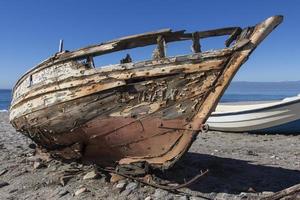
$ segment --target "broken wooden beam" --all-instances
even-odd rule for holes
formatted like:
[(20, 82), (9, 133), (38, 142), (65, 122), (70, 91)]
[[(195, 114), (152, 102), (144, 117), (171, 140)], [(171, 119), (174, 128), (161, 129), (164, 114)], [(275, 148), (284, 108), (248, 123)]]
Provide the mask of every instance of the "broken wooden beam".
[[(178, 41), (191, 40), (193, 36), (192, 37), (192, 33), (185, 33), (185, 30), (173, 32), (169, 29), (164, 29), (164, 31), (150, 32), (150, 33), (134, 35), (135, 36), (126, 37), (104, 43), (97, 45), (91, 46), (63, 54), (57, 56), (56, 62), (66, 61), (65, 60), (77, 58), (79, 59), (85, 56), (89, 55), (93, 56), (97, 56), (121, 50), (134, 48), (141, 47), (149, 45), (157, 44), (157, 38), (160, 34), (163, 37), (166, 43)], [(214, 37), (216, 36), (229, 35), (239, 27), (229, 27), (227, 28), (216, 29), (204, 31), (197, 32), (200, 39), (201, 38)]]
[(238, 27), (239, 28), (236, 28), (225, 42), (225, 46), (228, 47), (229, 47), (232, 42), (237, 39), (237, 37), (241, 34), (242, 30), (242, 29)]

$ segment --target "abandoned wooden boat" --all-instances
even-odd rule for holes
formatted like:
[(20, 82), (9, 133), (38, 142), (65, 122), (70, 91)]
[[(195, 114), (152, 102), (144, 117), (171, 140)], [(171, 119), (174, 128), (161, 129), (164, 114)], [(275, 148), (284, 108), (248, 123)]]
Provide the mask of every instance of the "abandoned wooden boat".
[[(10, 121), (15, 128), (55, 155), (68, 159), (79, 159), (96, 163), (103, 166), (123, 166), (144, 163), (153, 168), (166, 169), (178, 160), (189, 148), (224, 91), (238, 69), (247, 59), (250, 54), (257, 46), (276, 26), (282, 22), (283, 16), (273, 16), (255, 26), (242, 29), (238, 27), (233, 27), (200, 32), (188, 33), (181, 31), (174, 32), (169, 29), (126, 37), (73, 51), (66, 51), (60, 52), (39, 64), (24, 75), (16, 84), (13, 91), (13, 99), (10, 110)], [(153, 53), (153, 59), (141, 62), (132, 62), (129, 55), (118, 64), (100, 68), (94, 68), (93, 57), (117, 51), (150, 45), (157, 45)], [(166, 43), (184, 40), (191, 40), (193, 53), (189, 55), (170, 57), (166, 56)], [(226, 47), (220, 50), (201, 52), (200, 40), (204, 38), (222, 35), (230, 35), (225, 43)]]
[(273, 101), (239, 102), (219, 104), (218, 105), (207, 121), (210, 130), (214, 130), (228, 132), (242, 132), (265, 133), (292, 134), (300, 134), (300, 96), (298, 96), (286, 98), (282, 100)]

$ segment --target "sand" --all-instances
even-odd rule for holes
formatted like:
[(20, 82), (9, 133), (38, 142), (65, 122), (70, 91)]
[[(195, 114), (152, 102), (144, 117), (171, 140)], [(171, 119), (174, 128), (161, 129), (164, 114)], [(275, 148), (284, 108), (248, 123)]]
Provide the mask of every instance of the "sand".
[[(182, 183), (184, 179), (188, 179), (198, 174), (200, 170), (209, 169), (209, 174), (198, 182), (186, 188), (180, 189), (181, 193), (177, 194), (143, 185), (129, 180), (121, 181), (117, 183), (109, 183), (107, 174), (101, 174), (94, 178), (83, 180), (84, 176), (89, 172), (94, 171), (96, 167), (73, 163), (63, 163), (53, 159), (46, 162), (34, 157), (35, 150), (30, 148), (31, 141), (15, 131), (8, 121), (8, 113), (0, 112), (0, 199), (127, 199), (246, 199), (254, 199), (291, 186), (300, 182), (300, 135), (264, 135), (241, 133), (232, 133), (210, 132), (200, 135), (186, 155), (171, 169), (163, 173), (156, 174), (163, 180), (178, 183)], [(64, 183), (61, 178), (65, 177)]]

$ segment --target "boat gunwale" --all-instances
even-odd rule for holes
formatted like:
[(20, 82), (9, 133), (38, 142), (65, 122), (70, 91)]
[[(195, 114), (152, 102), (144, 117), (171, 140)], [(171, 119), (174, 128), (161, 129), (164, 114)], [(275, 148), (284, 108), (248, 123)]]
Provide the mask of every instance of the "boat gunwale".
[[(158, 67), (165, 65), (169, 65), (173, 63), (175, 65), (179, 65), (199, 60), (202, 61), (212, 60), (215, 59), (225, 57), (231, 54), (236, 50), (234, 45), (233, 47), (228, 48), (220, 49), (212, 51), (208, 51), (191, 54), (181, 55), (163, 58), (153, 61), (155, 60), (150, 59), (148, 60), (135, 62), (119, 64), (114, 64), (93, 68), (88, 68), (84, 71), (88, 71), (94, 68), (95, 72), (94, 73), (85, 75), (79, 76), (76, 78), (80, 79), (80, 77), (87, 77), (96, 75), (100, 73), (103, 73), (103, 75), (119, 71), (128, 70), (132, 70), (140, 68), (143, 68), (142, 64), (148, 65), (144, 67)], [(32, 75), (59, 63), (57, 63), (52, 65), (48, 65), (42, 68), (32, 69), (32, 71), (27, 74), (24, 74), (24, 75), (18, 82), (13, 89), (13, 90), (12, 94), (28, 76)], [(179, 60), (181, 61), (176, 60), (179, 58), (185, 58), (185, 60)], [(152, 62), (154, 61), (156, 63), (149, 63), (147, 62)], [(69, 60), (72, 61), (77, 62), (74, 60)], [(174, 59), (174, 61), (171, 60)]]
[[(65, 51), (61, 53), (57, 53), (51, 56), (35, 66), (26, 72), (19, 78), (14, 87), (13, 92), (17, 86), (22, 82), (24, 78), (35, 71), (36, 72), (45, 68), (52, 65), (71, 60), (77, 60), (81, 58), (85, 58), (89, 56), (93, 56), (94, 57), (119, 51), (146, 46), (153, 45), (157, 43), (153, 42), (150, 44), (139, 46), (123, 48), (109, 52), (98, 55), (91, 55), (87, 53), (83, 55), (74, 57), (68, 57), (61, 60), (62, 55), (75, 53), (81, 51), (95, 47), (98, 47), (119, 42), (125, 41), (129, 39), (142, 40), (146, 36), (150, 34), (155, 34), (156, 37), (160, 35), (168, 33), (172, 35), (181, 34), (180, 37), (170, 41), (166, 41), (166, 43), (182, 41), (191, 40), (193, 36), (193, 33), (185, 33), (185, 30), (177, 31), (172, 32), (172, 29), (162, 29), (152, 32), (148, 32), (141, 34), (134, 35), (128, 36), (123, 37), (98, 44), (85, 47), (77, 49), (73, 51), (68, 51), (70, 52)], [(231, 34), (237, 29), (241, 27), (224, 27), (226, 28), (221, 28), (208, 30), (204, 31), (199, 31), (193, 32), (200, 34), (199, 38), (206, 38), (227, 35)], [(221, 51), (229, 48), (221, 48), (223, 49), (213, 50), (216, 51), (220, 50)], [(205, 51), (208, 52), (214, 52), (212, 51)]]

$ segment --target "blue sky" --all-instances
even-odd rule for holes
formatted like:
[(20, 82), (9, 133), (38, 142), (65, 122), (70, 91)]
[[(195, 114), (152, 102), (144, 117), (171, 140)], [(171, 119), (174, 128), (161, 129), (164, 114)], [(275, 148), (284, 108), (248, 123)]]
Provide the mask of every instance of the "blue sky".
[[(49, 1), (35, 0), (18, 1), (14, 0), (6, 1), (2, 0), (0, 4), (0, 88), (11, 88), (19, 77), (26, 71), (41, 61), (57, 52), (59, 39), (63, 38), (65, 42), (65, 49), (71, 50), (123, 36), (164, 28), (171, 28), (175, 30), (183, 29), (190, 31), (210, 29), (228, 26), (244, 26), (252, 25), (272, 15), (281, 14), (285, 16), (283, 24), (274, 32), (257, 48), (248, 61), (239, 71), (234, 80), (247, 81), (277, 81), (300, 80), (300, 10), (300, 1), (268, 0), (246, 1), (219, 1), (215, 0), (205, 1), (181, 1), (143, 0), (131, 1), (99, 1), (87, 0), (83, 1), (69, 0), (53, 0)], [(202, 44), (204, 50), (223, 46), (223, 38), (204, 40)], [(170, 45), (169, 55), (184, 53), (190, 49), (189, 44), (183, 43), (176, 46)], [(100, 64), (116, 63), (124, 53), (96, 59)], [(132, 51), (135, 60), (151, 57), (148, 48)]]

